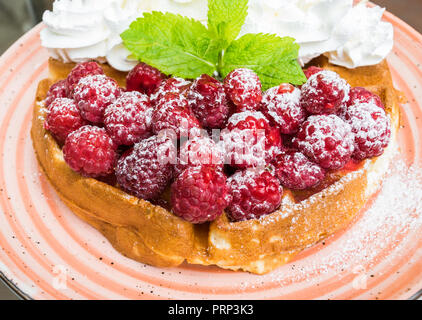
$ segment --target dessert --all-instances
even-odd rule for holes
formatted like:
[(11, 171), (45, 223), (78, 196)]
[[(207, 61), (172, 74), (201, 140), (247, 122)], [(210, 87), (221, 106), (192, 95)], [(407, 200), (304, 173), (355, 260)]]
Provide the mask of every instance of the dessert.
[[(225, 63), (205, 52), (204, 57), (209, 63), (190, 61), (189, 65), (180, 64), (164, 62), (161, 71), (143, 61), (130, 70), (116, 70), (109, 61), (87, 56), (89, 62), (76, 64), (54, 56), (49, 61), (50, 77), (39, 84), (31, 134), (40, 165), (61, 198), (77, 215), (104, 234), (115, 248), (130, 258), (159, 267), (177, 266), (185, 262), (264, 274), (289, 261), (297, 253), (347, 226), (377, 191), (394, 150), (399, 123), (399, 104), (386, 60), (354, 70), (331, 64), (323, 52), (305, 66), (305, 75), (297, 63), (293, 41), (275, 36), (249, 34), (237, 40), (230, 36), (219, 43), (226, 48)], [(271, 51), (251, 52), (262, 63), (254, 70), (242, 66), (229, 68), (237, 48), (247, 48), (258, 41), (269, 43), (277, 49), (271, 60), (261, 57)], [(151, 13), (136, 21), (122, 36), (126, 47), (154, 63), (163, 57), (163, 52), (155, 56), (132, 43), (135, 28), (143, 29), (145, 23), (179, 17), (158, 13)], [(282, 79), (279, 71), (283, 66), (278, 45), (292, 51), (289, 72)], [(190, 20), (189, 26), (200, 33), (205, 27)], [(192, 78), (186, 75), (196, 74), (192, 66), (207, 71)], [(223, 128), (219, 140), (207, 134)], [(246, 17), (241, 5), (239, 16)]]

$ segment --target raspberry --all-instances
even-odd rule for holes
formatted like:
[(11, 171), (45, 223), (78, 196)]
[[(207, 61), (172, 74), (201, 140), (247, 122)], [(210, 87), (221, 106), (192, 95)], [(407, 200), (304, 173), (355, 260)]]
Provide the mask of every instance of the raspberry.
[(127, 91), (138, 91), (145, 94), (150, 95), (154, 93), (161, 84), (164, 79), (167, 77), (157, 69), (144, 63), (139, 63), (135, 68), (130, 71), (127, 77), (126, 82), (126, 87)]
[(151, 124), (152, 110), (148, 96), (135, 91), (133, 92), (125, 92), (112, 104), (107, 107), (104, 116), (104, 123), (107, 131), (111, 138), (119, 145), (132, 145), (135, 143), (152, 135), (152, 128)]
[(46, 120), (44, 124), (46, 130), (49, 130), (55, 136), (59, 143), (64, 143), (68, 135), (74, 131), (87, 124), (88, 124), (81, 116), (79, 110), (74, 101), (74, 100), (66, 98), (57, 98), (52, 102), (48, 108)]
[(341, 106), (341, 107), (337, 113), (343, 119), (348, 108), (349, 107), (356, 104), (364, 103), (368, 103), (375, 104), (382, 109), (385, 110), (384, 106), (380, 98), (380, 97), (364, 88), (360, 87), (356, 87), (351, 89), (349, 96), (349, 100)]
[(207, 137), (201, 136), (197, 136), (190, 139), (183, 144), (180, 150), (179, 160), (177, 165), (175, 165), (175, 175), (178, 176), (185, 170), (189, 167), (194, 166), (203, 166), (207, 165), (222, 170), (224, 165), (224, 161), (222, 153), (220, 149), (215, 142), (211, 139)]
[(351, 89), (349, 101), (347, 103), (348, 106), (354, 105), (357, 103), (373, 103), (382, 109), (385, 109), (380, 97), (366, 89), (361, 87), (356, 87)]
[(263, 99), (261, 105), (261, 110), (271, 122), (275, 126), (277, 126), (282, 134), (293, 134), (297, 132), (301, 123), (306, 119), (306, 112), (301, 105), (300, 102), (301, 91), (289, 84), (283, 84), (278, 87), (271, 88), (264, 93)]
[(67, 163), (74, 171), (79, 173), (84, 176), (91, 177), (95, 177), (106, 176), (112, 173), (117, 159), (117, 147), (110, 137), (107, 134), (105, 129), (89, 125), (86, 125), (71, 133), (66, 140), (63, 150), (64, 158)]
[(299, 131), (293, 141), (293, 147), (298, 149), (313, 161), (317, 163), (322, 167), (326, 169), (342, 169), (349, 160), (354, 150), (354, 135), (350, 126), (336, 115), (318, 115), (316, 116), (310, 116), (302, 125)]
[(336, 73), (328, 70), (324, 70), (311, 76), (308, 80), (302, 87), (301, 105), (311, 114), (334, 114), (339, 110), (342, 104), (348, 101), (350, 88), (349, 84)]
[(70, 98), (73, 95), (74, 89), (81, 79), (87, 76), (92, 75), (103, 75), (104, 73), (103, 69), (95, 62), (85, 62), (79, 64), (75, 66), (69, 74), (66, 80), (67, 87), (67, 91)]
[(171, 188), (171, 200), (174, 214), (194, 224), (198, 224), (214, 220), (220, 216), (229, 203), (228, 189), (226, 183), (226, 176), (220, 171), (208, 166), (202, 166), (198, 167), (189, 167), (176, 179)]
[(312, 162), (304, 155), (300, 152), (293, 150), (289, 150), (279, 156), (274, 162), (276, 176), (278, 177), (282, 185), (288, 188), (296, 190), (301, 190), (313, 187), (319, 184), (325, 177), (325, 170), (316, 164)]
[(154, 133), (157, 134), (163, 130), (169, 130), (177, 136), (177, 138), (186, 137), (200, 129), (200, 125), (198, 121), (191, 112), (187, 99), (181, 96), (169, 93), (161, 100), (161, 104), (153, 111), (152, 119), (153, 125), (152, 125)]
[(252, 219), (258, 219), (262, 216), (272, 213), (280, 206), (282, 198), (283, 189), (278, 180), (274, 175), (267, 170), (251, 169), (237, 172), (228, 179), (229, 190), (232, 200), (227, 210), (231, 219), (235, 221), (242, 221)]
[(249, 167), (262, 166), (269, 162), (283, 150), (282, 139), (279, 130), (270, 126), (269, 122), (261, 112), (255, 112), (248, 111), (240, 113), (234, 114), (228, 121), (227, 129), (223, 130), (221, 134), (222, 141), (228, 162), (235, 168), (243, 169)]
[(223, 128), (224, 127), (229, 116), (230, 111), (223, 85), (217, 80), (205, 74), (194, 81), (189, 91), (188, 96), (189, 103), (192, 110), (201, 123), (203, 127), (211, 129)]
[(227, 75), (224, 81), (224, 86), (226, 93), (231, 100), (237, 107), (238, 112), (249, 110), (257, 110), (262, 99), (262, 88), (260, 80), (256, 74), (252, 70), (244, 68), (240, 68), (233, 71)]
[(160, 102), (165, 96), (165, 95), (169, 93), (181, 95), (185, 95), (191, 84), (191, 82), (181, 78), (169, 78), (161, 83), (161, 84), (155, 92), (151, 95), (150, 100), (151, 98), (151, 103), (153, 106), (157, 106)]
[(67, 92), (67, 85), (66, 80), (61, 80), (51, 86), (44, 101), (45, 108), (46, 107), (48, 107), (55, 99), (60, 98), (66, 98), (68, 97)]
[(379, 156), (384, 152), (384, 148), (388, 146), (391, 135), (391, 129), (390, 120), (383, 109), (378, 106), (374, 100), (372, 103), (358, 103), (349, 107), (348, 108), (345, 114), (345, 120), (351, 125), (352, 131), (355, 135), (355, 150), (352, 157), (357, 160), (361, 160), (374, 157)]
[(124, 154), (119, 160), (116, 169), (116, 174), (117, 180), (122, 189), (135, 196), (147, 200), (155, 199), (161, 195), (172, 178), (172, 166), (171, 162), (176, 158), (176, 148), (173, 143), (169, 138), (162, 136), (153, 136), (138, 143), (131, 149)]
[(81, 112), (82, 117), (91, 122), (96, 123), (103, 123), (104, 112), (108, 105), (114, 103), (121, 93), (121, 91), (116, 81), (103, 75), (95, 75), (93, 76), (88, 76), (81, 79), (74, 89), (74, 98)]
[(308, 79), (313, 75), (322, 71), (323, 71), (323, 69), (315, 66), (312, 66), (308, 68), (309, 69), (304, 70), (305, 75), (307, 78)]

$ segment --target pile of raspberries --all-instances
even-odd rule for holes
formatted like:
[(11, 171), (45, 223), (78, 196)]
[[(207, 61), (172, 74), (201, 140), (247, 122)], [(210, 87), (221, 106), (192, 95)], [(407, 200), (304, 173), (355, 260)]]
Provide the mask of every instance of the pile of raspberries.
[(47, 111), (45, 126), (63, 148), (64, 159), (72, 170), (84, 176), (110, 181), (131, 195), (161, 204), (163, 192), (170, 187), (170, 208), (174, 214), (192, 223), (199, 224), (217, 219), (225, 210), (232, 221), (255, 220), (280, 208), (284, 188), (300, 190), (318, 187), (330, 171), (343, 169), (347, 164), (382, 155), (391, 135), (390, 120), (379, 97), (363, 88), (353, 88), (335, 72), (312, 67), (304, 71), (309, 80), (300, 88), (285, 83), (263, 92), (259, 77), (251, 70), (242, 68), (232, 71), (222, 82), (208, 75), (203, 75), (193, 81), (167, 76), (147, 64), (139, 63), (127, 76), (126, 88), (120, 88), (116, 81), (106, 76), (97, 62), (86, 62), (76, 66), (65, 80), (59, 81), (51, 87), (44, 102)]

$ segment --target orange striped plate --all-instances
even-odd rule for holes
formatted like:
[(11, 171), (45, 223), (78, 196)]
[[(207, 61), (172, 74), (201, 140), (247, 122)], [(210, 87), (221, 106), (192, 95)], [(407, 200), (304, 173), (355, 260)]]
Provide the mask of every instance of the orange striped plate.
[(401, 151), (379, 195), (347, 230), (302, 253), (292, 262), (267, 275), (261, 276), (223, 270), (212, 267), (183, 266), (171, 269), (163, 269), (137, 263), (118, 254), (98, 232), (81, 221), (64, 206), (39, 170), (29, 134), (33, 102), (37, 83), (47, 76), (47, 51), (40, 46), (39, 32), (44, 26), (38, 25), (10, 48), (0, 59), (0, 232), (0, 271), (3, 278), (25, 298), (42, 299), (197, 299), (209, 298), (216, 299), (353, 299), (406, 299), (416, 295), (422, 287), (422, 208), (422, 168), (421, 154), (422, 120), (422, 36), (388, 12), (384, 18), (395, 25), (396, 43), (389, 60), (397, 87), (404, 91), (409, 100), (403, 107), (403, 128), (400, 134)]

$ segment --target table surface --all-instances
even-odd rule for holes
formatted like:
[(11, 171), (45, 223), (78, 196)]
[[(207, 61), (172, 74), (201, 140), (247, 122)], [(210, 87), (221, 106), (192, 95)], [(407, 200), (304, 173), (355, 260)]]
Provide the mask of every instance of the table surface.
[[(12, 16), (14, 16), (9, 13), (14, 10), (19, 15), (22, 11), (22, 1), (16, 0), (16, 8), (11, 7), (10, 5), (4, 6), (5, 2), (0, 0), (0, 54), (6, 50), (12, 43), (22, 35), (29, 26), (24, 23), (19, 25), (15, 22), (18, 20), (10, 21)], [(422, 33), (422, 19), (420, 19), (420, 14), (422, 11), (422, 0), (374, 0), (375, 3), (387, 7), (389, 11), (393, 13), (411, 25), (420, 32)], [(0, 282), (0, 300), (14, 300), (19, 299), (4, 283)]]

